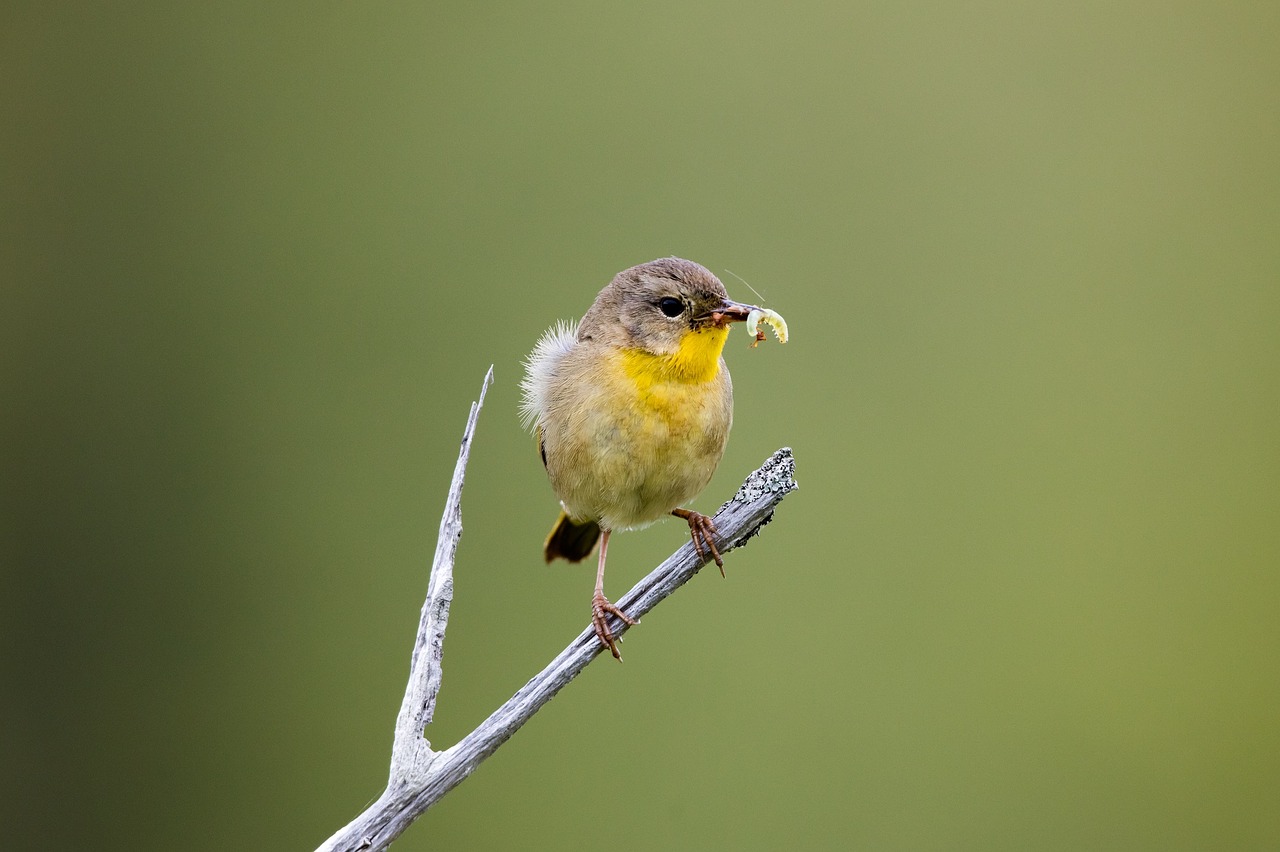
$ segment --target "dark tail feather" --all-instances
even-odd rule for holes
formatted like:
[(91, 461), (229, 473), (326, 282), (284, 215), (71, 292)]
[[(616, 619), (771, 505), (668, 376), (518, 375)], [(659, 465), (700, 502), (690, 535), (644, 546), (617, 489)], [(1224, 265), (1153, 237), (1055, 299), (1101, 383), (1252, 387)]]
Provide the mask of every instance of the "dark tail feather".
[(563, 511), (544, 543), (544, 556), (548, 564), (558, 557), (564, 558), (571, 562), (579, 562), (591, 553), (602, 532), (600, 526), (593, 521), (573, 521)]

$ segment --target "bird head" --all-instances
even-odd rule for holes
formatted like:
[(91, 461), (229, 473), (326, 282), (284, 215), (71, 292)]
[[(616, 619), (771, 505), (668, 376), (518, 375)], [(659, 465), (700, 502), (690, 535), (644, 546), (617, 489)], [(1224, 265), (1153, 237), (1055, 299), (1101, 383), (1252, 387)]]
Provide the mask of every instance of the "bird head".
[(580, 324), (578, 334), (580, 340), (590, 339), (621, 348), (639, 350), (689, 368), (696, 372), (714, 371), (727, 337), (729, 324), (747, 319), (754, 306), (729, 300), (725, 287), (714, 274), (700, 264), (674, 257), (656, 260), (621, 271), (600, 293)]

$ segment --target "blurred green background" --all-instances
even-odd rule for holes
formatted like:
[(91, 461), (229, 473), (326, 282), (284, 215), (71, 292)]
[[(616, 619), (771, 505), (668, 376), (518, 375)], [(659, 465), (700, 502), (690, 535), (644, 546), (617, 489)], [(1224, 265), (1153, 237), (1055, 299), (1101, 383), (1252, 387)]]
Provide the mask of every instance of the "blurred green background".
[[(793, 341), (750, 349), (739, 331), (726, 351), (737, 389), (736, 425), (723, 465), (696, 507), (711, 511), (777, 446), (795, 447), (800, 485), (762, 536), (728, 561), (728, 580), (705, 571), (628, 636), (625, 667), (601, 659), (406, 835), (396, 849), (627, 849), (1168, 850), (1280, 849), (1280, 6), (1255, 3), (811, 3), (789, 4), (10, 4), (0, 22), (0, 430), (0, 614), (3, 618), (0, 824), (31, 849), (312, 849), (380, 791), (441, 508), (468, 407), (490, 363), (496, 371), (471, 464), (434, 744), (450, 745), (517, 689), (587, 624), (592, 567), (543, 566), (538, 550), (557, 508), (516, 410), (521, 358), (554, 319), (577, 317), (618, 269), (671, 253), (706, 263), (738, 298), (755, 300), (737, 272), (789, 319)], [(607, 590), (617, 597), (687, 536), (677, 521), (615, 539)]]

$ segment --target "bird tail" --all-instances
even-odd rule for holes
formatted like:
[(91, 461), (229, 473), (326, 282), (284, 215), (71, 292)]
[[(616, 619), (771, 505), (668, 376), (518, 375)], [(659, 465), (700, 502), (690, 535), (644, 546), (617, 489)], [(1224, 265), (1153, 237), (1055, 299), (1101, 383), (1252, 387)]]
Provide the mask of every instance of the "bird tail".
[(579, 562), (591, 553), (602, 532), (601, 527), (593, 521), (573, 521), (563, 510), (543, 545), (545, 561), (549, 563), (560, 556), (571, 562)]

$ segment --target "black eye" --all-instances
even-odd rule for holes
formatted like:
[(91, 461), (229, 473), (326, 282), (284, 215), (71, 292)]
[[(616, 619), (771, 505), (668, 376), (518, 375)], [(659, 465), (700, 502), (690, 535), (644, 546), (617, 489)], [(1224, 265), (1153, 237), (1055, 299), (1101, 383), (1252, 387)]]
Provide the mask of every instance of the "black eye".
[(658, 301), (657, 305), (662, 313), (669, 318), (673, 318), (678, 316), (684, 311), (684, 305), (679, 299), (672, 297), (665, 297)]

